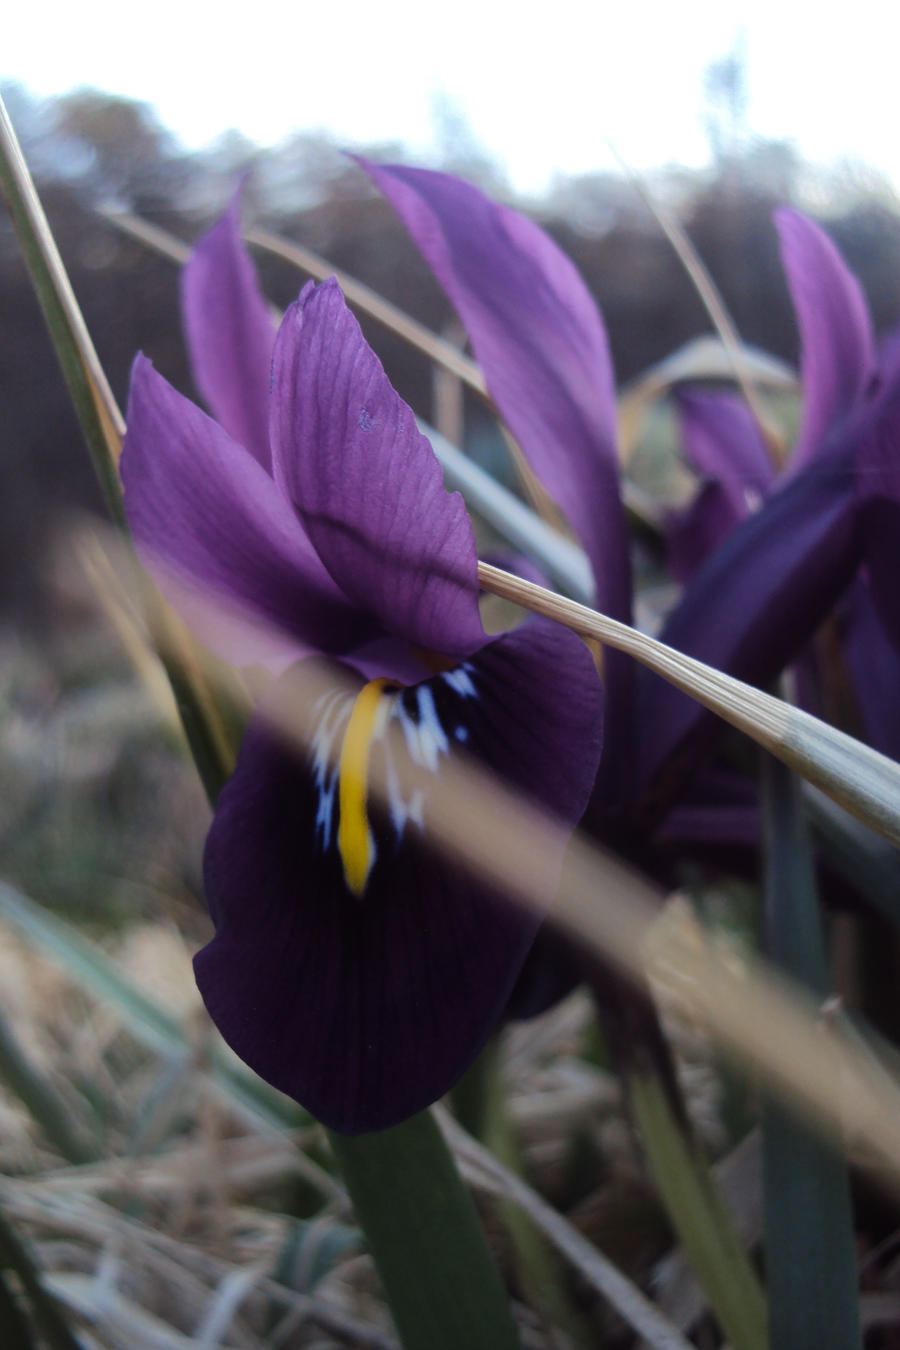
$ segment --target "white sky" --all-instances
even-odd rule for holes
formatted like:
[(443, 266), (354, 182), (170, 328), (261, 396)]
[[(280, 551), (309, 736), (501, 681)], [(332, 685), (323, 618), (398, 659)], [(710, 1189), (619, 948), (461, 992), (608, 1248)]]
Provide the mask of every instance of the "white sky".
[(612, 167), (607, 137), (641, 170), (671, 161), (699, 166), (707, 157), (701, 114), (701, 74), (709, 61), (727, 53), (742, 32), (748, 61), (749, 127), (761, 136), (790, 137), (813, 163), (854, 155), (900, 183), (900, 84), (897, 74), (900, 15), (888, 0), (860, 0), (831, 9), (810, 0), (685, 0), (680, 4), (624, 0), (617, 5), (554, 0), (536, 7), (489, 0), (452, 0), (440, 6), (421, 0), (321, 0), (316, 4), (270, 0), (243, 8), (175, 0), (128, 6), (120, 0), (46, 0), (38, 6), (10, 5), (3, 21), (0, 74), (44, 96), (85, 84), (148, 101), (186, 144), (197, 147), (235, 125), (260, 144), (274, 142), (292, 131), (325, 129), (349, 144), (399, 139), (424, 156), (433, 142), (435, 97), (443, 95), (460, 111), (487, 152), (523, 191), (539, 191), (553, 174)]

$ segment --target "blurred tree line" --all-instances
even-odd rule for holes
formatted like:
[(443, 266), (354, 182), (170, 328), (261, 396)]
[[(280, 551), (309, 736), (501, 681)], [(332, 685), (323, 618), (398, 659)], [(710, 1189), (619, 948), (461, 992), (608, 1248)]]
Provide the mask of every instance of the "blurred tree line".
[[(146, 106), (86, 90), (41, 104), (15, 85), (3, 91), (79, 299), (116, 394), (124, 403), (131, 357), (142, 348), (177, 386), (192, 391), (178, 321), (177, 268), (123, 235), (100, 212), (127, 209), (191, 241), (221, 212), (238, 175), (249, 170), (245, 197), (246, 217), (310, 246), (438, 331), (452, 331), (448, 306), (389, 209), (374, 193), (362, 173), (325, 138), (301, 134), (263, 152), (232, 131), (198, 155), (183, 152)], [(881, 180), (851, 164), (814, 177), (788, 143), (754, 141), (744, 129), (740, 69), (729, 57), (709, 69), (706, 93), (712, 167), (701, 173), (672, 168), (655, 175), (648, 186), (679, 217), (719, 285), (743, 338), (795, 361), (797, 338), (770, 219), (774, 206), (795, 201), (821, 215), (861, 279), (881, 328), (900, 316), (900, 218), (894, 196)], [(41, 616), (41, 558), (61, 509), (98, 504), (89, 465), (5, 211), (0, 208), (0, 280), (3, 491), (0, 501), (0, 606), (9, 619)], [(601, 173), (557, 181), (542, 201), (514, 203), (535, 215), (574, 260), (603, 309), (619, 379), (622, 385), (709, 325), (697, 296), (650, 212), (625, 175)], [(512, 199), (506, 185), (451, 107), (441, 113), (440, 165), (476, 181), (492, 194)], [(372, 324), (367, 330), (398, 390), (425, 416), (431, 412), (431, 373), (425, 361)], [(267, 294), (286, 304), (298, 290), (297, 271), (262, 255), (257, 260)], [(402, 159), (402, 146), (370, 146), (372, 158)]]

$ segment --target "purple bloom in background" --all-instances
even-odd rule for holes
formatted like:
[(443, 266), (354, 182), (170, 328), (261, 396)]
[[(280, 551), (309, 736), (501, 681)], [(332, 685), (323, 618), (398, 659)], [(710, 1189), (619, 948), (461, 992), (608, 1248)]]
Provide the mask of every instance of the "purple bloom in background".
[[(777, 214), (782, 256), (800, 327), (804, 408), (800, 435), (788, 467), (779, 480), (763, 465), (761, 441), (744, 412), (730, 397), (701, 395), (688, 399), (684, 425), (688, 454), (707, 477), (706, 502), (695, 503), (711, 552), (688, 560), (689, 584), (661, 634), (664, 642), (757, 685), (771, 681), (796, 657), (863, 568), (884, 633), (880, 650), (900, 649), (900, 605), (894, 583), (900, 515), (900, 364), (886, 351), (879, 361), (861, 288), (827, 235), (798, 212), (783, 210)], [(717, 722), (694, 702), (644, 672), (640, 680), (639, 755), (641, 791), (666, 803), (716, 732)], [(749, 509), (755, 493), (767, 498), (758, 511)]]
[[(541, 619), (489, 640), (479, 618), (476, 552), (462, 498), (445, 493), (437, 461), (359, 330), (335, 282), (305, 288), (274, 334), (239, 236), (236, 204), (200, 244), (184, 275), (184, 312), (196, 380), (218, 421), (179, 395), (139, 356), (133, 371), (122, 470), (128, 519), (146, 563), (207, 644), (231, 662), (265, 664), (277, 674), (312, 653), (341, 657), (341, 673), (360, 688), (355, 697), (338, 688), (317, 707), (318, 729), (307, 757), (288, 748), (261, 716), (250, 722), (233, 776), (222, 792), (205, 848), (205, 886), (216, 935), (195, 959), (197, 979), (207, 1007), (226, 1040), (255, 1070), (336, 1130), (353, 1133), (388, 1127), (442, 1096), (465, 1069), (496, 1025), (540, 923), (429, 851), (425, 844), (430, 782), (450, 757), (465, 752), (573, 828), (588, 801), (600, 753), (601, 692), (590, 655), (575, 636)], [(387, 803), (369, 802), (366, 785), (370, 756), (382, 756), (389, 789)], [(546, 890), (551, 903), (560, 859), (547, 857)], [(416, 776), (391, 774), (401, 753)]]

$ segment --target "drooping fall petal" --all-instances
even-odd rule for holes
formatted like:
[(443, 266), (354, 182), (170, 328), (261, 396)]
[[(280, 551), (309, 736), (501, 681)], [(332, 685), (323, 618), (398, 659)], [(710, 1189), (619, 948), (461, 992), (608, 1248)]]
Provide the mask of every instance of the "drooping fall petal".
[(461, 496), (446, 492), (437, 458), (417, 428), (412, 412), (393, 390), (377, 357), (368, 345), (334, 280), (316, 288), (308, 287), (287, 313), (278, 334), (273, 362), (271, 438), (276, 479), (294, 503), (320, 558), (344, 593), (392, 633), (422, 647), (457, 656), (470, 654), (486, 641), (478, 610), (477, 559), (471, 525)]
[[(196, 959), (197, 978), (206, 1006), (231, 1047), (260, 1074), (340, 1132), (357, 1133), (388, 1127), (440, 1097), (462, 1073), (493, 1030), (542, 917), (514, 906), (428, 846), (421, 827), (430, 821), (429, 783), (448, 758), (462, 751), (574, 827), (587, 801), (600, 750), (600, 690), (589, 654), (577, 640), (545, 621), (533, 621), (489, 644), (462, 666), (385, 698), (383, 735), (372, 732), (372, 754), (383, 754), (388, 788), (396, 754), (415, 768), (416, 791), (391, 788), (387, 807), (365, 802), (370, 851), (364, 879), (348, 884), (342, 775), (328, 764), (345, 737), (354, 701), (338, 692), (321, 704), (318, 738), (307, 760), (287, 750), (261, 720), (250, 727), (235, 775), (223, 793), (207, 844), (204, 878), (217, 935)], [(546, 901), (551, 904), (561, 859), (546, 857)]]
[(238, 190), (223, 218), (200, 240), (182, 273), (181, 289), (183, 321), (194, 380), (209, 409), (233, 439), (250, 451), (265, 469), (270, 470), (271, 459), (268, 441), (268, 414), (270, 367), (276, 329), (258, 284), (255, 270), (241, 238), (239, 220), (240, 194)]
[(377, 631), (372, 621), (352, 607), (320, 563), (288, 501), (258, 462), (214, 421), (169, 385), (144, 357), (138, 355), (133, 366), (127, 415), (127, 432), (121, 465), (126, 515), (141, 555), (164, 591), (210, 648), (235, 664), (259, 662), (281, 667), (313, 648), (342, 653)]

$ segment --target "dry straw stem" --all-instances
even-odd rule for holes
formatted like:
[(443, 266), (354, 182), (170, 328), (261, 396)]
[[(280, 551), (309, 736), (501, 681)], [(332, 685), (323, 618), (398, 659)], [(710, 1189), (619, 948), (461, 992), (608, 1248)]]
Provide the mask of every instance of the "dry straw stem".
[(773, 426), (759, 400), (753, 377), (746, 361), (742, 342), (719, 290), (686, 233), (672, 214), (655, 199), (642, 178), (626, 163), (613, 143), (608, 141), (608, 145), (623, 171), (633, 183), (669, 241), (691, 280), (728, 355), (735, 380), (756, 421), (776, 468), (780, 468), (784, 459), (784, 448), (780, 435)]
[(900, 845), (900, 765), (814, 717), (674, 649), (629, 626), (481, 561), (477, 568), (481, 588), (563, 624), (588, 640), (597, 640), (627, 653), (743, 732), (897, 846)]
[[(445, 761), (430, 785), (426, 829), (431, 842), (445, 857), (541, 914), (547, 913), (546, 858), (567, 852), (553, 917), (581, 941), (634, 977), (658, 979), (720, 1044), (747, 1067), (762, 1075), (773, 1093), (789, 1101), (839, 1138), (846, 1136), (860, 1155), (860, 1162), (876, 1170), (900, 1193), (900, 1086), (873, 1055), (861, 1054), (858, 1043), (834, 1017), (823, 1018), (818, 1005), (762, 964), (739, 963), (704, 940), (694, 926), (659, 922), (664, 896), (649, 881), (577, 834), (572, 840), (554, 819), (461, 755)], [(685, 688), (709, 681), (710, 702), (731, 707), (736, 697), (743, 716), (752, 717), (757, 740), (766, 734), (778, 754), (785, 715), (801, 715), (610, 620), (491, 568), (492, 589), (557, 618), (561, 612), (574, 628), (638, 653), (673, 679), (683, 665)], [(305, 753), (318, 729), (318, 700), (342, 687), (340, 666), (310, 659), (297, 665), (271, 689), (260, 710), (283, 735)], [(387, 758), (370, 765), (369, 789), (375, 799), (387, 801)], [(406, 789), (404, 757), (400, 749), (391, 757), (401, 790)], [(346, 681), (347, 700), (354, 699), (358, 688)], [(761, 708), (767, 709), (766, 731), (760, 730)]]
[[(107, 433), (111, 453), (121, 446), (125, 425), (94, 347), (36, 192), (20, 147), (5, 107), (0, 100), (0, 128), (6, 161), (28, 224), (53, 275), (58, 300), (81, 356), (89, 380), (97, 411)], [(9, 209), (15, 210), (12, 201)]]
[(457, 1158), (464, 1166), (472, 1183), (480, 1189), (513, 1202), (528, 1216), (572, 1266), (622, 1317), (655, 1350), (693, 1350), (691, 1345), (630, 1280), (571, 1224), (518, 1176), (507, 1168), (460, 1126), (443, 1107), (434, 1107), (438, 1122)]

